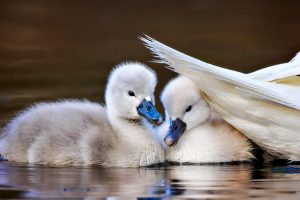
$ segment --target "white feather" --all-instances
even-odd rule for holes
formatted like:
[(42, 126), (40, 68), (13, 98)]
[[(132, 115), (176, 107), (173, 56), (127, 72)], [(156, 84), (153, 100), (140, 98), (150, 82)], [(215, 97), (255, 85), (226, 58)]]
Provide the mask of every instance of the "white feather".
[[(249, 95), (262, 100), (267, 100), (272, 102), (281, 104), (296, 109), (300, 109), (300, 96), (299, 89), (294, 87), (284, 86), (278, 84), (259, 81), (254, 80), (245, 74), (231, 70), (215, 66), (204, 62), (182, 53), (163, 44), (153, 39), (148, 37), (147, 39), (143, 38), (142, 39), (150, 50), (162, 60), (158, 61), (158, 62), (167, 64), (173, 70), (180, 74), (185, 75), (191, 78), (201, 79), (205, 79), (205, 77), (212, 77), (221, 81), (231, 84), (238, 89), (243, 91), (243, 93), (249, 93)], [(205, 87), (205, 86), (200, 85), (200, 88)], [(287, 95), (290, 98), (286, 98)]]
[(288, 77), (298, 75), (300, 74), (300, 53), (299, 51), (296, 55), (290, 62), (276, 65), (264, 68), (248, 74), (248, 77), (258, 80), (263, 81), (273, 81), (278, 79), (282, 79)]

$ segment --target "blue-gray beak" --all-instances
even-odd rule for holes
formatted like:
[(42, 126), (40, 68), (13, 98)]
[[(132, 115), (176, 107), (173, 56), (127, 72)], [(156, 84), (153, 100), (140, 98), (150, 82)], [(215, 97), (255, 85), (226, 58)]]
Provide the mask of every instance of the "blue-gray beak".
[(186, 129), (186, 125), (181, 119), (177, 118), (176, 120), (171, 121), (171, 124), (167, 133), (164, 139), (164, 141), (168, 146), (172, 146), (176, 145), (178, 141), (181, 136), (185, 131)]
[(151, 101), (148, 101), (144, 99), (137, 108), (138, 114), (142, 116), (148, 120), (150, 122), (156, 125), (160, 125), (164, 121), (164, 117), (157, 111), (155, 107), (152, 103)]

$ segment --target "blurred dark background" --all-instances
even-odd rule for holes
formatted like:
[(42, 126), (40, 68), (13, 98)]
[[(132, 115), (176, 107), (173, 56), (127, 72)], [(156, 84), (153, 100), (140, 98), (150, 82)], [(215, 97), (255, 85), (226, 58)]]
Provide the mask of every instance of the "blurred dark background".
[(156, 93), (157, 98), (165, 83), (176, 75), (161, 66), (149, 62), (153, 57), (137, 38), (145, 33), (179, 50), (208, 62), (221, 66), (245, 72), (250, 72), (263, 67), (288, 61), (300, 50), (300, 0), (198, 0), (184, 1), (180, 0), (164, 1), (150, 1), (134, 0), (128, 1), (102, 0), (96, 1), (74, 0), (0, 0), (0, 126), (13, 116), (16, 111), (37, 101), (49, 101), (67, 98), (84, 98), (96, 101), (103, 102), (103, 96), (108, 74), (113, 66), (123, 61), (136, 60), (150, 65), (158, 73), (159, 83)]

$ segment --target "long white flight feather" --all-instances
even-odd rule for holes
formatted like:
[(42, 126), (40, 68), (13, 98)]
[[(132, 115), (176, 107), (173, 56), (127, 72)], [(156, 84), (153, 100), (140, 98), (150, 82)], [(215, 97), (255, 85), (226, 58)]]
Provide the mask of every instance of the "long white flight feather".
[[(212, 65), (204, 62), (182, 53), (163, 44), (159, 42), (148, 36), (140, 38), (150, 50), (154, 53), (158, 63), (164, 63), (168, 65), (167, 67), (179, 73), (192, 78), (210, 76), (218, 80), (233, 84), (237, 89), (240, 89), (243, 94), (249, 93), (249, 96), (263, 100), (269, 101), (300, 110), (300, 91), (295, 88), (288, 86), (284, 86), (274, 83), (272, 83), (255, 80), (246, 74)], [(296, 95), (291, 95), (292, 92)], [(204, 89), (204, 93), (206, 88), (201, 88)], [(294, 60), (298, 61), (298, 58)], [(299, 94), (295, 94), (296, 91)]]
[(290, 62), (276, 65), (261, 69), (254, 72), (248, 74), (249, 77), (257, 80), (266, 81), (272, 81), (285, 78), (292, 76), (299, 75), (300, 73), (300, 53), (299, 51), (296, 55)]

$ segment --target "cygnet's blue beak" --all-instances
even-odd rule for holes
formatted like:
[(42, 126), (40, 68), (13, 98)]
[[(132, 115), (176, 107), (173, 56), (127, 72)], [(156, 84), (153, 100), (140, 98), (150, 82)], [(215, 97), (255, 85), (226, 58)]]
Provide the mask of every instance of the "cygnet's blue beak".
[(142, 116), (148, 120), (150, 122), (156, 125), (160, 125), (164, 121), (164, 117), (157, 111), (155, 107), (152, 103), (151, 101), (148, 101), (144, 99), (137, 108), (138, 114)]
[(185, 132), (186, 128), (186, 123), (184, 123), (181, 119), (177, 118), (176, 120), (171, 121), (171, 124), (167, 133), (164, 139), (164, 141), (168, 146), (172, 146), (176, 145), (179, 139), (184, 132)]

